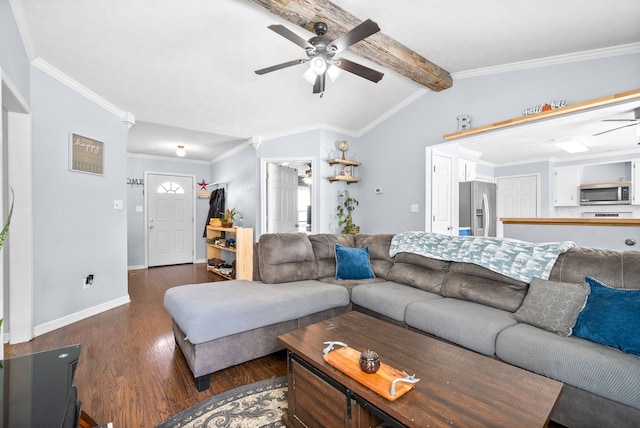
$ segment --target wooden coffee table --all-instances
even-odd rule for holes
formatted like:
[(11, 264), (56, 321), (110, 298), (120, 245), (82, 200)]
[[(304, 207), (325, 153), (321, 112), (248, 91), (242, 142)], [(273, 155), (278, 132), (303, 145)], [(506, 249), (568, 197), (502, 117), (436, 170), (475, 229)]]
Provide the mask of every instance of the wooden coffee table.
[[(563, 387), (561, 383), (470, 351), (353, 311), (349, 313), (282, 335), (277, 338), (288, 349), (288, 411), (285, 421), (289, 427), (375, 427), (382, 422), (386, 422), (386, 426), (441, 427), (542, 427), (547, 425), (549, 417)], [(359, 351), (370, 348), (378, 353), (384, 363), (420, 378), (414, 389), (394, 401), (387, 400), (336, 369), (323, 360), (324, 341), (340, 341)]]

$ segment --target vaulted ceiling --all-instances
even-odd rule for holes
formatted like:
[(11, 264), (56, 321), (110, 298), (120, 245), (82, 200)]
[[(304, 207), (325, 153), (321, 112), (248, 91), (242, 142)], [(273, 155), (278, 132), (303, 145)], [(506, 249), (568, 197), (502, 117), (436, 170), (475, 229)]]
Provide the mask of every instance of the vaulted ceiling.
[[(343, 56), (386, 74), (377, 84), (345, 72), (334, 82), (328, 82), (324, 97), (313, 95), (311, 86), (301, 76), (306, 66), (294, 66), (258, 77), (254, 70), (305, 56), (301, 48), (266, 28), (271, 24), (282, 24), (306, 40), (314, 34), (267, 9), (261, 3), (280, 5), (303, 17), (302, 8), (310, 3), (319, 16), (338, 9), (361, 21), (370, 18), (379, 24), (382, 33), (375, 38), (388, 37), (433, 65), (434, 89), (446, 90), (449, 73), (454, 79), (466, 72), (525, 61), (640, 42), (640, 3), (636, 0), (598, 0), (478, 1), (334, 0), (332, 5), (324, 0), (160, 0), (152, 1), (136, 0), (11, 0), (31, 60), (40, 58), (116, 106), (135, 115), (137, 124), (130, 130), (129, 152), (173, 156), (176, 144), (186, 144), (191, 159), (210, 160), (258, 135), (263, 139), (322, 126), (357, 136), (390, 111), (427, 90), (424, 83), (401, 74), (397, 65), (381, 65), (385, 60), (371, 59), (370, 46), (355, 45)], [(336, 24), (332, 31), (341, 34), (343, 29)], [(392, 49), (386, 55), (395, 56)]]

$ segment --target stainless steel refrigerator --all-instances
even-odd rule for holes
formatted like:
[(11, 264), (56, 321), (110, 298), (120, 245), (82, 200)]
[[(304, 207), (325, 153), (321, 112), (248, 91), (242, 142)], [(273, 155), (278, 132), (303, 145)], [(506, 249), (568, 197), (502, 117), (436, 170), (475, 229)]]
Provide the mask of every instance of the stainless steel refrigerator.
[(496, 184), (477, 181), (459, 182), (459, 227), (461, 230), (468, 229), (471, 236), (496, 236)]

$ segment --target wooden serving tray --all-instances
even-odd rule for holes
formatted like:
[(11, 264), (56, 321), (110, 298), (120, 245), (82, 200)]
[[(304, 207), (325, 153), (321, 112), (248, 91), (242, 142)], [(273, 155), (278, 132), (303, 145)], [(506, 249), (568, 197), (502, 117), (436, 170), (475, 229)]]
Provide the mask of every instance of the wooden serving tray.
[(412, 383), (396, 382), (396, 393), (393, 397), (390, 392), (393, 380), (406, 377), (404, 373), (382, 362), (378, 371), (373, 374), (369, 374), (362, 371), (359, 364), (359, 360), (361, 352), (349, 347), (343, 347), (329, 352), (323, 355), (324, 360), (347, 375), (390, 401), (394, 401), (415, 387)]

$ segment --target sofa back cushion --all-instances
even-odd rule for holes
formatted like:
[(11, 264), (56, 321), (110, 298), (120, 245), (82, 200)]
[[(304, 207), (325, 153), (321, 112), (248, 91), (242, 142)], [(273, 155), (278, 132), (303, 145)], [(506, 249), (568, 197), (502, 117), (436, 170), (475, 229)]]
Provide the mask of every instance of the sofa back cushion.
[(389, 256), (389, 251), (393, 234), (375, 234), (371, 235), (363, 234), (356, 234), (354, 246), (359, 248), (363, 248), (368, 246), (370, 255), (370, 264), (376, 278), (388, 279), (389, 272), (394, 262), (393, 258)]
[(586, 275), (615, 288), (640, 289), (640, 251), (636, 250), (624, 251), (609, 250), (579, 247), (574, 247), (559, 256), (551, 272), (549, 279), (556, 281), (571, 282), (583, 282)]
[(260, 277), (263, 282), (270, 284), (313, 279), (317, 279), (314, 252), (310, 241), (305, 233), (274, 233), (261, 235), (258, 246), (259, 256)]
[(354, 247), (354, 235), (348, 234), (316, 234), (308, 236), (309, 238), (316, 261), (316, 278), (335, 277), (336, 273), (336, 265), (335, 244), (345, 247)]
[(451, 262), (447, 261), (438, 260), (415, 254), (409, 253), (398, 253), (395, 257), (395, 261), (389, 272), (388, 279), (397, 283), (407, 285), (437, 294), (441, 294), (441, 288), (443, 280)]
[(527, 292), (528, 284), (491, 271), (476, 264), (452, 262), (443, 282), (441, 292), (443, 296), (476, 302), (514, 313), (521, 305)]

